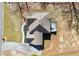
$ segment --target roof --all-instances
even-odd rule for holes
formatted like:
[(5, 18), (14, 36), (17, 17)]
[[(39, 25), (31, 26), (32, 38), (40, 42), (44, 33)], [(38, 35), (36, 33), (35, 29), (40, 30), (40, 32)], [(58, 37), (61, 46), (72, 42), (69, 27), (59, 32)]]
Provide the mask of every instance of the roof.
[[(32, 22), (29, 26), (29, 30), (31, 34), (32, 33), (35, 31), (39, 31), (44, 33), (44, 32), (46, 33), (50, 32), (50, 22), (48, 18), (49, 18), (48, 14), (50, 13), (44, 13), (46, 12), (38, 13), (40, 12), (36, 13), (32, 13), (31, 16), (27, 17), (29, 18), (34, 18), (36, 15), (36, 20)], [(33, 19), (31, 19), (31, 20), (32, 20)]]
[(35, 18), (40, 19), (45, 16), (49, 14), (48, 12), (35, 12), (33, 13), (29, 13), (27, 17), (28, 18)]

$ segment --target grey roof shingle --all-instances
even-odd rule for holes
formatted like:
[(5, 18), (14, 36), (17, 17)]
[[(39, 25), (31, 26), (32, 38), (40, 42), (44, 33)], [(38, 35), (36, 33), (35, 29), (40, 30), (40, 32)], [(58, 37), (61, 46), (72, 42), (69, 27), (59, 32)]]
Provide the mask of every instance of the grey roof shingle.
[[(50, 32), (50, 22), (48, 18), (48, 15), (49, 13), (46, 13), (44, 12), (44, 13), (43, 12), (42, 13), (32, 13), (32, 14), (30, 14), (29, 16), (26, 17), (30, 19), (30, 18), (36, 18), (36, 20), (29, 25), (29, 31), (30, 31), (30, 33), (34, 32), (34, 31), (40, 31), (41, 30), (44, 33), (46, 32), (46, 33), (49, 33)], [(41, 30), (41, 27), (43, 27), (45, 29)], [(37, 30), (36, 28), (40, 29), (40, 30)], [(41, 27), (38, 27), (40, 25)], [(47, 32), (47, 31), (49, 31)], [(36, 30), (35, 29), (36, 29)]]

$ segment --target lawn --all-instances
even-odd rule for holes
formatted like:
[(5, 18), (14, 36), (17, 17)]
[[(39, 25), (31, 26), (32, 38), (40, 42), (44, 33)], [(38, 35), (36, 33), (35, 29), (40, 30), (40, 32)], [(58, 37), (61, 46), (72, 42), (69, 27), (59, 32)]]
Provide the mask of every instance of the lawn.
[[(11, 17), (10, 18), (11, 15), (10, 10), (5, 3), (4, 8), (4, 29), (3, 36), (7, 38), (6, 40), (9, 41), (15, 41), (13, 42), (17, 41), (15, 42), (21, 42), (21, 37), (22, 39), (21, 32), (22, 31), (17, 31), (15, 30), (15, 26), (14, 26), (16, 22), (15, 20), (15, 23), (13, 23)], [(17, 19), (16, 18), (16, 20), (17, 20)], [(17, 26), (17, 25), (16, 24), (16, 26)]]

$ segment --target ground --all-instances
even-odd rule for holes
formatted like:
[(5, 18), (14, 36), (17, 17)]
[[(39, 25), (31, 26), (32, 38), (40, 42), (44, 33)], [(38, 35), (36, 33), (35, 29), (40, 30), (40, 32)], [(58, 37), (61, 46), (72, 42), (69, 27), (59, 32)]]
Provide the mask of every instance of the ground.
[[(4, 8), (4, 32), (3, 36), (6, 37), (6, 41), (18, 42), (22, 43), (21, 42), (22, 37), (21, 32), (20, 28), (21, 29), (20, 23), (19, 25), (18, 21), (19, 21), (17, 17), (14, 15), (15, 16), (11, 15), (11, 11), (7, 6), (5, 3)], [(63, 34), (64, 34), (66, 38), (65, 39), (65, 40), (69, 40), (70, 42), (69, 37), (70, 39), (70, 35), (68, 38), (66, 34), (68, 33), (65, 31), (64, 32), (64, 28), (68, 29), (66, 28), (67, 26), (65, 23), (68, 17), (69, 20), (68, 16), (70, 15), (65, 16), (67, 15), (65, 15), (62, 17), (60, 16), (64, 15), (62, 13), (62, 9), (61, 11), (62, 8), (65, 9), (62, 7), (61, 9), (60, 6), (54, 7), (56, 8), (54, 11), (54, 8), (51, 3), (48, 7), (47, 5), (47, 10), (46, 11), (50, 11), (50, 13), (53, 13), (53, 17), (52, 18), (57, 20), (59, 25), (62, 25), (57, 27), (59, 28), (58, 32), (59, 31), (58, 33), (60, 37), (61, 35), (63, 37), (62, 33)], [(74, 51), (66, 53), (61, 53), (61, 50), (59, 54), (59, 50), (56, 49), (56, 48), (59, 43), (59, 39), (55, 39), (57, 40), (47, 40), (43, 41), (45, 42), (44, 46), (45, 44), (45, 50), (44, 50), (42, 55), (50, 55), (48, 56), (53, 55), (57, 55), (55, 56), (59, 55), (57, 56), (62, 55), (79, 55), (79, 51), (76, 50), (74, 53)], [(32, 9), (32, 11), (42, 11), (42, 10), (38, 10)], [(72, 36), (74, 37), (75, 36), (76, 38), (76, 35)], [(73, 50), (73, 48), (70, 49)], [(72, 42), (69, 43), (71, 44)], [(54, 47), (53, 45), (54, 43)], [(43, 10), (44, 11), (46, 10)]]

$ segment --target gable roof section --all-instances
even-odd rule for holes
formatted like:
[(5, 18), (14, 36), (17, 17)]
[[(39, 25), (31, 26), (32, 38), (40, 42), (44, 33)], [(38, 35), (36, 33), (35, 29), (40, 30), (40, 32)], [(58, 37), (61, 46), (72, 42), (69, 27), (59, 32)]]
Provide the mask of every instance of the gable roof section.
[[(48, 18), (48, 14), (47, 13), (43, 15), (40, 16), (42, 17), (37, 18), (34, 22), (30, 24), (29, 29), (30, 33), (33, 33), (35, 31), (39, 31), (45, 33), (49, 33), (50, 31), (50, 22)], [(40, 14), (39, 12), (38, 16)], [(41, 14), (43, 14), (42, 12)]]

